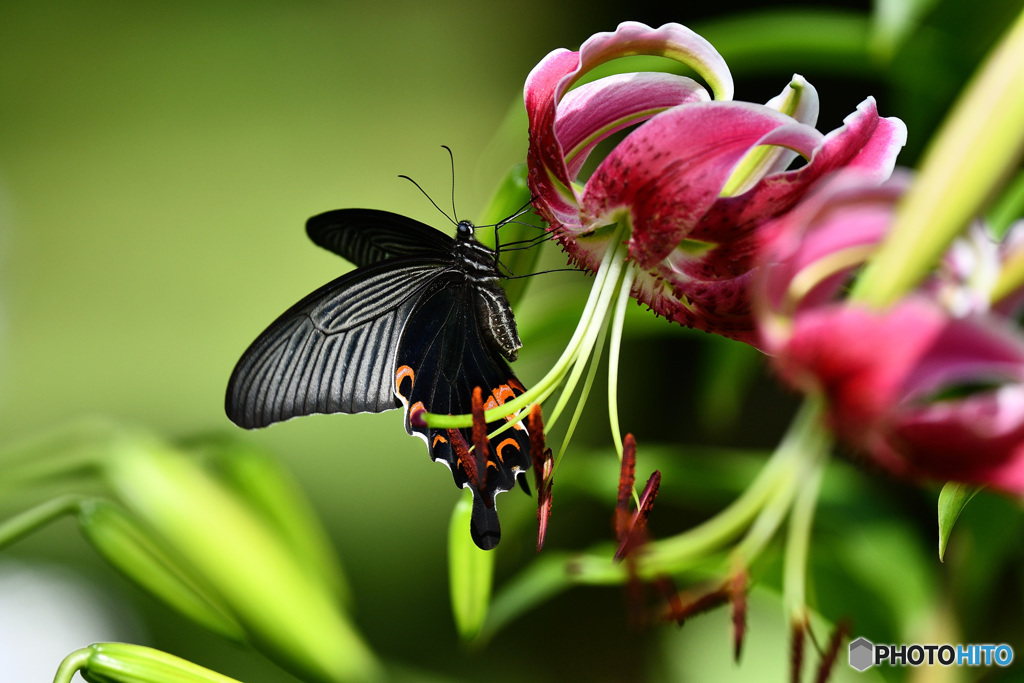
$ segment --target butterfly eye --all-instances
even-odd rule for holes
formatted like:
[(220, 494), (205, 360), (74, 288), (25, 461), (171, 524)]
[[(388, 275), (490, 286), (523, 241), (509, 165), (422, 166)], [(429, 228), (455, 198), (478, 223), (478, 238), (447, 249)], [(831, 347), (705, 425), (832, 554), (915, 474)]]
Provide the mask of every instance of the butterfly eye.
[(457, 228), (457, 234), (459, 238), (466, 239), (473, 236), (475, 228), (471, 222), (467, 220), (463, 220), (458, 223)]

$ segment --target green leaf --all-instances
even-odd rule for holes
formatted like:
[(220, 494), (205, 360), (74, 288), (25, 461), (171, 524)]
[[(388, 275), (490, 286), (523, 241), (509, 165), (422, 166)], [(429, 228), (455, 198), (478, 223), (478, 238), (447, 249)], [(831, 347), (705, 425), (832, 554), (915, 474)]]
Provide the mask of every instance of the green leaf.
[(309, 570), (314, 580), (323, 581), (344, 604), (349, 604), (351, 595), (341, 567), (322, 526), (291, 475), (277, 459), (247, 443), (236, 439), (205, 439), (196, 446), (211, 457), (210, 465), (216, 473), (277, 531), (301, 565)]
[(191, 575), (186, 567), (163, 547), (163, 542), (119, 505), (103, 500), (90, 500), (80, 504), (78, 520), (83, 533), (93, 546), (108, 562), (141, 587), (183, 614), (210, 630), (226, 638), (237, 641), (245, 641), (244, 631), (217, 599)]
[(131, 511), (163, 538), (230, 610), (256, 646), (304, 679), (328, 683), (374, 679), (380, 675), (374, 656), (342, 612), (329, 588), (315, 579), (263, 518), (191, 459), (165, 446), (140, 443), (135, 452), (126, 452), (111, 464), (108, 478)]
[(953, 482), (948, 482), (941, 490), (938, 499), (939, 560), (943, 560), (948, 541), (954, 527), (962, 511), (968, 503), (983, 487)]
[(887, 61), (896, 53), (909, 36), (918, 29), (923, 19), (937, 3), (937, 0), (875, 0), (872, 16), (872, 49), (878, 57)]
[(476, 546), (469, 532), (473, 502), (473, 493), (467, 489), (454, 508), (449, 527), (449, 538), (448, 542), (450, 595), (453, 615), (458, 633), (465, 640), (474, 639), (479, 633), (489, 610), (494, 567), (495, 550), (485, 551)]

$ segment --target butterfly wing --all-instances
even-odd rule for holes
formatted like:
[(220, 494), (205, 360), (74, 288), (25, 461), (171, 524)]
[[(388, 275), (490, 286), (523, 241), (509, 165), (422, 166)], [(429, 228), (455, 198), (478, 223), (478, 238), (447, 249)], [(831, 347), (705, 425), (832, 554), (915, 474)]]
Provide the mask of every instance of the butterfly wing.
[[(494, 500), (496, 495), (513, 487), (518, 477), (530, 467), (529, 436), (520, 422), (490, 439), (490, 456), (487, 462), (484, 491), (480, 491), (471, 485), (454, 441), (461, 438), (464, 443), (472, 443), (471, 429), (449, 430), (412, 426), (409, 412), (419, 405), (429, 412), (443, 414), (470, 414), (474, 387), (482, 387), (485, 409), (491, 409), (523, 393), (524, 389), (497, 349), (483, 339), (479, 287), (470, 282), (453, 278), (426, 294), (411, 316), (398, 349), (395, 366), (396, 393), (406, 408), (406, 429), (411, 434), (415, 433), (426, 441), (432, 458), (448, 465), (458, 486), (472, 488), (475, 499), (470, 531), (478, 547), (492, 549), (501, 536)], [(505, 422), (489, 422), (488, 433), (492, 432)]]
[(396, 257), (437, 257), (447, 259), (451, 258), (454, 242), (453, 238), (423, 223), (399, 214), (374, 209), (341, 209), (323, 213), (309, 219), (306, 224), (307, 234), (314, 243), (348, 260), (359, 267)]
[(228, 384), (225, 406), (228, 417), (239, 426), (250, 429), (265, 426), (297, 416), (321, 413), (379, 412), (400, 406), (395, 394), (394, 367), (396, 352), (413, 309), (432, 283), (446, 272), (445, 264), (431, 258), (400, 258), (377, 263), (352, 271), (311, 293), (280, 316), (250, 346), (236, 365)]

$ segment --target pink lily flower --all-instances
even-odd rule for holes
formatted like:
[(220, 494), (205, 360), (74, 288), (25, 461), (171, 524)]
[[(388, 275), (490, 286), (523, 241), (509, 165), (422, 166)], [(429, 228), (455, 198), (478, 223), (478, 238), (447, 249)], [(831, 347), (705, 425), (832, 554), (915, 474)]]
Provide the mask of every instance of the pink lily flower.
[[(596, 272), (616, 233), (603, 227), (625, 223), (629, 230), (627, 259), (637, 267), (630, 295), (672, 321), (750, 343), (758, 341), (748, 293), (760, 226), (794, 208), (815, 181), (840, 168), (855, 168), (880, 182), (889, 176), (907, 133), (899, 119), (879, 117), (874, 100), (868, 97), (836, 130), (824, 135), (815, 129), (818, 107), (816, 90), (797, 75), (781, 94), (764, 105), (732, 101), (733, 81), (724, 60), (706, 40), (678, 23), (655, 28), (627, 21), (613, 32), (595, 34), (576, 52), (560, 49), (549, 54), (532, 71), (525, 86), (525, 101), (530, 123), (529, 180), (535, 206), (570, 257), (581, 268)], [(652, 54), (677, 60), (696, 71), (711, 90), (690, 78), (666, 73), (634, 73), (609, 76), (573, 88), (589, 71), (617, 57)], [(638, 126), (609, 153), (585, 182), (579, 175), (598, 142), (630, 126)], [(798, 155), (807, 161), (801, 168), (786, 170)]]
[[(977, 229), (952, 247), (934, 278), (885, 312), (844, 302), (840, 297), (854, 269), (862, 265), (886, 231), (909, 177), (900, 174), (881, 187), (854, 174), (842, 174), (828, 181), (799, 207), (764, 230), (767, 240), (757, 290), (763, 343), (783, 379), (800, 390), (824, 394), (830, 425), (838, 436), (896, 476), (986, 484), (1017, 495), (1024, 495), (1024, 336), (1012, 321), (988, 305), (988, 293), (977, 282), (995, 282), (984, 272), (998, 267), (1001, 250), (990, 239), (986, 245)], [(965, 261), (973, 265), (974, 278), (966, 279)]]

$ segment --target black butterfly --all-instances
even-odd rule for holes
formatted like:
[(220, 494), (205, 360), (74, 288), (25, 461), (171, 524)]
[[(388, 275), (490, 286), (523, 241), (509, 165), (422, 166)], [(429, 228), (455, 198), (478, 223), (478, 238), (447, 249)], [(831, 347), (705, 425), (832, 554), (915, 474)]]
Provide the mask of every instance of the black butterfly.
[[(474, 490), (471, 536), (482, 549), (495, 548), (501, 536), (493, 496), (512, 488), (516, 480), (528, 491), (524, 474), (531, 464), (528, 434), (520, 423), (490, 439), (490, 458), (481, 473), (482, 486), (474, 486), (459, 455), (461, 444), (472, 443), (470, 428), (451, 430), (420, 427), (410, 421), (411, 414), (420, 408), (438, 414), (468, 414), (474, 387), (482, 387), (486, 409), (505, 402), (526, 391), (504, 360), (514, 361), (521, 344), (509, 302), (497, 281), (502, 277), (495, 252), (476, 240), (471, 222), (459, 221), (455, 239), (422, 223), (394, 213), (365, 209), (342, 209), (321, 214), (308, 220), (306, 230), (313, 242), (356, 264), (358, 268), (314, 291), (285, 312), (254, 341), (237, 363), (227, 387), (226, 413), (234, 423), (250, 430), (298, 416), (319, 413), (381, 412), (405, 405), (405, 430), (426, 440), (431, 457), (450, 466), (456, 485)], [(488, 432), (497, 428), (501, 422), (488, 424)]]

